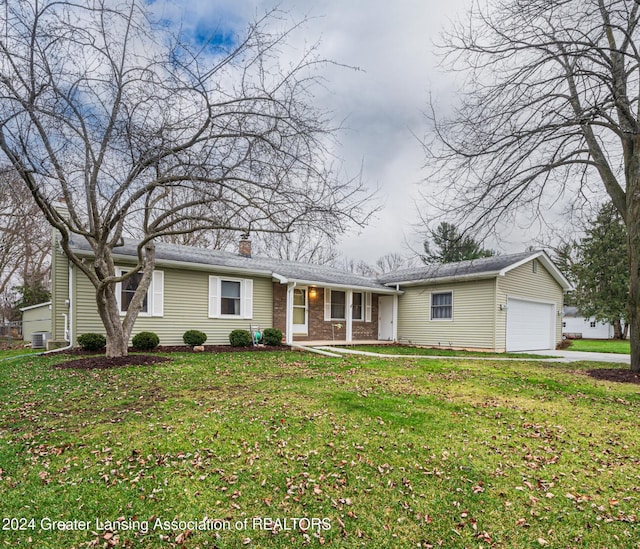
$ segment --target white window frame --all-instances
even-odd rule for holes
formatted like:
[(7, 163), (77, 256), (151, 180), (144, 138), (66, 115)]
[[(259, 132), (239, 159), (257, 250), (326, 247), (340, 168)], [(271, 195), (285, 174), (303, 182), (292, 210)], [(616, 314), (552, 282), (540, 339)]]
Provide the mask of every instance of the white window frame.
[[(208, 318), (238, 319), (253, 319), (253, 280), (217, 275), (210, 275), (209, 279)], [(221, 291), (222, 281), (235, 282), (240, 282), (240, 314), (236, 315), (221, 314), (221, 302), (222, 298)]]
[[(347, 291), (342, 289), (338, 289), (334, 290), (330, 289), (325, 289), (325, 320), (330, 321), (346, 321), (347, 315)], [(333, 292), (340, 292), (345, 295), (344, 310), (345, 314), (341, 317), (334, 317), (332, 313), (333, 297)]]
[[(163, 317), (164, 293), (164, 271), (158, 270), (154, 270), (152, 274), (152, 280), (147, 291), (146, 299), (147, 301), (147, 311), (140, 311), (137, 316), (148, 317)], [(117, 282), (115, 288), (117, 303), (120, 316), (125, 316), (128, 312), (122, 310), (122, 282)], [(116, 276), (122, 276), (132, 270), (131, 267), (116, 267)]]
[[(324, 288), (324, 321), (347, 321), (347, 309), (349, 305), (348, 301), (347, 290), (341, 288), (337, 288), (333, 290), (330, 288)], [(358, 322), (372, 322), (372, 296), (371, 292), (358, 290), (356, 291), (352, 291), (352, 295), (356, 293), (362, 294), (362, 313), (363, 317), (358, 319), (352, 317), (351, 320)], [(332, 318), (331, 310), (332, 300), (331, 294), (334, 291), (345, 292), (345, 316), (342, 318)], [(353, 308), (353, 298), (351, 305)]]
[[(437, 322), (449, 322), (453, 321), (453, 311), (454, 295), (453, 291), (449, 290), (450, 291), (443, 291), (431, 292), (430, 297), (430, 320)], [(445, 294), (451, 294), (451, 305), (439, 305), (436, 307), (450, 307), (451, 311), (451, 316), (443, 318), (433, 318), (433, 310), (434, 306), (433, 301), (434, 295), (442, 295)]]

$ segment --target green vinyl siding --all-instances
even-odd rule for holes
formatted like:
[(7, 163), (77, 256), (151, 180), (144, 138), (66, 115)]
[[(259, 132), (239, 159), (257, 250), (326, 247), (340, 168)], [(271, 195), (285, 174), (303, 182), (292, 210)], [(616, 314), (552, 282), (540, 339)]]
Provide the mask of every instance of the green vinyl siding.
[(66, 256), (55, 241), (55, 236), (52, 248), (51, 266), (52, 272), (52, 298), (51, 323), (52, 339), (60, 342), (64, 340), (64, 314), (68, 314), (69, 310), (67, 301), (69, 296), (69, 262)]
[[(234, 329), (249, 329), (250, 325), (263, 328), (272, 327), (272, 283), (270, 278), (256, 278), (233, 275), (233, 278), (253, 278), (253, 319), (208, 318), (209, 275), (224, 276), (220, 272), (165, 268), (159, 265), (156, 269), (164, 272), (164, 309), (162, 317), (138, 316), (132, 335), (144, 331), (153, 331), (159, 336), (161, 345), (183, 345), (182, 335), (186, 331), (192, 329), (203, 331), (208, 337), (206, 344), (219, 345), (229, 344), (228, 334)], [(84, 275), (76, 276), (75, 295), (75, 337), (82, 333), (91, 332), (104, 333), (104, 328), (96, 309), (94, 288)]]
[(504, 277), (498, 277), (497, 283), (496, 302), (498, 309), (502, 304), (503, 310), (498, 312), (496, 327), (496, 350), (506, 350), (506, 320), (507, 314), (506, 307), (508, 298), (522, 299), (555, 304), (555, 324), (556, 344), (562, 340), (562, 317), (558, 315), (558, 311), (562, 311), (563, 301), (563, 291), (561, 287), (541, 262), (538, 261), (537, 269), (534, 273), (532, 261), (530, 261), (506, 273)]
[[(399, 296), (398, 313), (398, 338), (400, 342), (419, 345), (464, 347), (471, 348), (492, 349), (494, 344), (494, 314), (495, 292), (494, 279), (460, 283), (403, 287), (404, 294)], [(431, 293), (452, 292), (453, 300), (452, 319), (431, 320)]]

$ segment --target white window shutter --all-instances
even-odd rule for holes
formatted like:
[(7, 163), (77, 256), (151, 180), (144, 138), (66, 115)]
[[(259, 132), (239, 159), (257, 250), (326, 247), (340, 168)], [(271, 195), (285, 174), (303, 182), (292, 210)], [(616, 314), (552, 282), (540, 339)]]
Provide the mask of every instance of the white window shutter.
[(324, 293), (324, 320), (326, 321), (330, 321), (331, 319), (331, 289), (327, 288), (325, 288)]
[(154, 270), (152, 275), (151, 308), (151, 316), (163, 317), (164, 285), (164, 272)]
[(365, 322), (371, 322), (372, 312), (372, 295), (369, 291), (364, 294), (365, 304)]
[(219, 277), (215, 276), (209, 276), (209, 307), (208, 316), (211, 318), (215, 318), (220, 316), (220, 309), (219, 292), (220, 284)]
[(242, 289), (243, 289), (241, 306), (243, 311), (243, 317), (246, 319), (253, 319), (253, 280), (247, 279), (243, 280)]

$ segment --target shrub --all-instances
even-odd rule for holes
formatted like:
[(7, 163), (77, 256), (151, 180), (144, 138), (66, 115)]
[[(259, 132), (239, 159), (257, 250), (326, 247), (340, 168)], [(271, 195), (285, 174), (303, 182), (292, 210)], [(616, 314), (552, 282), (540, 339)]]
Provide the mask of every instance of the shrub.
[(88, 351), (97, 351), (103, 349), (106, 345), (106, 338), (102, 334), (92, 333), (85, 333), (78, 336), (78, 342), (82, 349)]
[(151, 350), (159, 345), (159, 338), (156, 333), (150, 332), (141, 332), (133, 337), (132, 342), (133, 348), (137, 350)]
[(230, 344), (235, 347), (246, 347), (251, 345), (252, 341), (251, 335), (249, 331), (245, 330), (238, 329), (232, 331), (229, 336)]
[(282, 331), (278, 329), (272, 328), (268, 328), (263, 331), (263, 344), (270, 346), (277, 346), (281, 345), (282, 339)]
[(207, 336), (204, 332), (196, 330), (187, 330), (183, 335), (183, 340), (186, 345), (194, 346), (198, 346), (203, 344), (207, 340)]

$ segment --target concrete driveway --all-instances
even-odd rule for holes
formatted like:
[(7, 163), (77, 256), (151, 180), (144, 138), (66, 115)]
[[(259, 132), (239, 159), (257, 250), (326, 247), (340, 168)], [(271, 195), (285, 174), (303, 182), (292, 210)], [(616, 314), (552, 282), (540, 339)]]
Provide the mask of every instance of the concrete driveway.
[(554, 351), (544, 350), (542, 351), (526, 351), (525, 354), (532, 354), (558, 357), (557, 358), (556, 362), (575, 362), (584, 361), (605, 362), (630, 364), (630, 355), (626, 354), (603, 353), (578, 351), (556, 350)]

